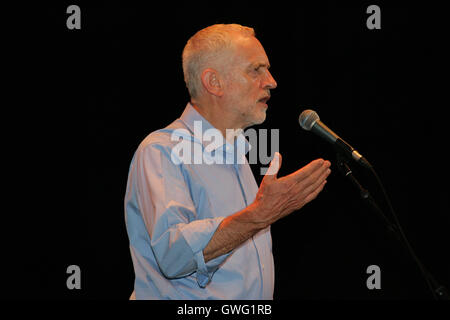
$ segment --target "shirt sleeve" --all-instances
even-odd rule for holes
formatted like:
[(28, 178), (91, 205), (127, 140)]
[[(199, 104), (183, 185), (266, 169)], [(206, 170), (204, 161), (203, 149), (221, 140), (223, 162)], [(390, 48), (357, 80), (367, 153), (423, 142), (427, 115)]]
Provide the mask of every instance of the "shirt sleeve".
[(178, 278), (187, 276), (195, 272), (197, 282), (200, 287), (205, 287), (209, 282), (214, 274), (230, 253), (220, 256), (205, 263), (203, 255), (203, 250), (209, 242), (224, 217), (219, 217), (203, 219), (198, 219), (196, 209), (192, 199), (191, 193), (180, 165), (176, 165), (172, 162), (169, 148), (158, 144), (151, 144), (139, 149), (135, 157), (134, 176), (137, 192), (137, 201), (145, 224), (151, 240), (151, 247), (159, 267), (163, 275), (168, 278)]

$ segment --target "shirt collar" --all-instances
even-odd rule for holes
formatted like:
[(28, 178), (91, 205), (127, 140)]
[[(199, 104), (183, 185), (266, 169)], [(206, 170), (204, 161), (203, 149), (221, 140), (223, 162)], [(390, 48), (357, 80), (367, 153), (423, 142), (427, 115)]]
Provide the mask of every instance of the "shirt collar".
[[(190, 102), (188, 102), (185, 109), (180, 117), (181, 121), (186, 125), (191, 132), (193, 136), (195, 141), (201, 142), (205, 148), (212, 142), (210, 141), (206, 141), (201, 137), (204, 137), (204, 132), (210, 129), (218, 130), (211, 124), (194, 108)], [(237, 136), (233, 145), (227, 141), (219, 131), (222, 138), (223, 143), (215, 146), (216, 147), (210, 151), (216, 150), (222, 147), (225, 153), (233, 153), (235, 149), (242, 155), (246, 155), (251, 148), (251, 146), (243, 134), (241, 133)], [(201, 123), (201, 128), (198, 124)], [(197, 121), (197, 127), (195, 125)]]

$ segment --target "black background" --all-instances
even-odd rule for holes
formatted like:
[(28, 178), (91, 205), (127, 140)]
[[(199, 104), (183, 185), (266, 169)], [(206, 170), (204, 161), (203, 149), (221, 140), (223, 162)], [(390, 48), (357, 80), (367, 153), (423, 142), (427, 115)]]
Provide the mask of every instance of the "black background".
[[(316, 0), (314, 5), (288, 2), (152, 3), (117, 1), (61, 1), (53, 5), (42, 5), (36, 22), (14, 41), (21, 53), (9, 62), (16, 71), (11, 83), (18, 84), (14, 102), (15, 138), (4, 170), (13, 177), (7, 180), (6, 240), (3, 279), (8, 298), (73, 299), (127, 299), (132, 291), (134, 277), (124, 220), (123, 201), (129, 164), (136, 148), (146, 135), (169, 124), (181, 114), (189, 98), (183, 81), (181, 53), (187, 39), (200, 29), (215, 23), (237, 23), (253, 27), (271, 62), (271, 72), (279, 85), (272, 93), (265, 123), (254, 128), (280, 129), (280, 152), (284, 158), (279, 176), (291, 173), (319, 156), (333, 162), (333, 172), (325, 189), (315, 201), (272, 226), (273, 248), (276, 270), (275, 299), (431, 299), (426, 285), (412, 260), (386, 231), (384, 226), (359, 198), (353, 186), (338, 173), (334, 151), (327, 143), (300, 128), (297, 121), (300, 112), (307, 107), (316, 110), (324, 122), (369, 159), (381, 177), (406, 234), (422, 261), (441, 283), (450, 288), (450, 246), (445, 154), (445, 139), (438, 139), (445, 130), (444, 106), (434, 103), (439, 89), (433, 80), (440, 71), (441, 38), (435, 25), (440, 8), (410, 3), (360, 2), (356, 4)], [(387, 211), (378, 187), (370, 174), (353, 166), (354, 173)], [(67, 290), (66, 267), (79, 264), (82, 274), (82, 290)], [(81, 30), (68, 30), (66, 7), (75, 3), (81, 7)], [(366, 7), (375, 3), (381, 7), (381, 30), (368, 30)], [(368, 290), (366, 268), (374, 264), (381, 268), (381, 290)], [(260, 183), (259, 165), (252, 165), (256, 179)]]

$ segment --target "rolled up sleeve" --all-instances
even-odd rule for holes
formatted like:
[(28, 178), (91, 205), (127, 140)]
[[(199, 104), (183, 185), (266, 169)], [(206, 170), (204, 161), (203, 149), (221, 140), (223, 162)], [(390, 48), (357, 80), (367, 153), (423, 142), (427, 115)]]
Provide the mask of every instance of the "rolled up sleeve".
[(151, 240), (150, 245), (161, 272), (167, 278), (181, 278), (195, 273), (197, 282), (200, 287), (205, 287), (209, 282), (214, 274), (230, 253), (218, 257), (205, 263), (203, 255), (203, 250), (207, 245), (224, 217), (219, 217), (199, 219), (196, 209), (192, 199), (191, 192), (183, 174), (181, 166), (171, 162), (170, 148), (156, 144), (151, 144), (139, 149), (136, 153), (133, 178), (136, 184), (137, 200), (147, 230)]
[(220, 256), (205, 263), (203, 254), (203, 250), (209, 242), (217, 228), (224, 218), (225, 217), (217, 217), (219, 218), (214, 218), (195, 221), (181, 226), (181, 231), (188, 244), (192, 250), (196, 266), (197, 282), (200, 287), (205, 287), (211, 279), (213, 274), (228, 256), (230, 253)]

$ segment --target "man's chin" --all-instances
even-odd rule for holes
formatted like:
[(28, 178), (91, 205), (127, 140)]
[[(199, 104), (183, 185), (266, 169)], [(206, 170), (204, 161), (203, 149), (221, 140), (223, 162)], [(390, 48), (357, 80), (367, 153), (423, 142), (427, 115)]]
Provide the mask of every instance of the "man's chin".
[(248, 122), (244, 129), (249, 127), (262, 124), (266, 119), (266, 115), (267, 105), (263, 106), (265, 107), (258, 106), (254, 109), (252, 113), (252, 117), (249, 119), (248, 117)]
[(252, 125), (257, 125), (261, 124), (265, 121), (266, 117), (266, 110), (264, 109), (263, 111), (259, 112), (258, 116), (256, 117), (255, 118)]

